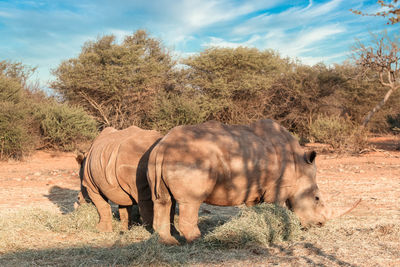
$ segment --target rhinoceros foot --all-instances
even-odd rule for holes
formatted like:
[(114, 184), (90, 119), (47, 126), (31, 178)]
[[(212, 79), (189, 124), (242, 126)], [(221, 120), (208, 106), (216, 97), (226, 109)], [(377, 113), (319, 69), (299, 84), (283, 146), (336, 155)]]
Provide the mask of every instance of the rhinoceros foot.
[(179, 245), (179, 243), (175, 238), (171, 236), (167, 236), (163, 237), (160, 236), (160, 237), (159, 241), (164, 244), (169, 245)]
[(188, 224), (182, 223), (182, 220), (180, 220), (179, 223), (179, 229), (180, 231), (183, 235), (188, 243), (189, 243), (201, 237), (201, 233), (197, 225), (198, 224)]
[(97, 224), (96, 229), (101, 232), (112, 232), (112, 223), (110, 222), (106, 222), (102, 221)]

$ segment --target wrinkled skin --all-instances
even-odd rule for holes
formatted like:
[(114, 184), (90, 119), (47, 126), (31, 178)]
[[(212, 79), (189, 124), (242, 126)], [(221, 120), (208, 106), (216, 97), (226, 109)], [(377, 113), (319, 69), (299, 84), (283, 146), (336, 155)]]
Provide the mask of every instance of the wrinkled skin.
[(159, 234), (163, 243), (170, 244), (178, 244), (177, 240), (170, 235), (170, 222), (174, 221), (167, 216), (174, 207), (174, 200), (179, 204), (179, 229), (189, 243), (201, 235), (197, 225), (199, 208), (202, 202), (214, 205), (225, 206), (233, 206), (243, 204), (251, 206), (261, 202), (274, 203), (285, 205), (295, 212), (304, 226), (316, 224), (321, 226), (332, 213), (324, 206), (316, 181), (315, 152), (304, 152), (296, 139), (284, 128), (271, 120), (260, 120), (248, 126), (236, 125), (226, 125), (213, 121), (198, 125), (175, 127), (159, 142), (151, 152), (148, 164), (148, 178), (154, 204), (154, 214), (153, 227)]
[(147, 163), (150, 152), (163, 135), (155, 131), (144, 130), (134, 126), (132, 126), (126, 129), (118, 131), (110, 127), (104, 129), (94, 141), (86, 157), (78, 156), (77, 160), (81, 165), (80, 173), (81, 181), (81, 191), (78, 196), (78, 202), (81, 203), (92, 201), (96, 207), (100, 218), (97, 228), (99, 231), (106, 232), (112, 231), (112, 215), (109, 200), (119, 205), (119, 211), (122, 224), (124, 229), (128, 229), (131, 207), (136, 204), (139, 206), (139, 210), (143, 223), (151, 226), (153, 218), (153, 206), (151, 198), (151, 193), (146, 176)]

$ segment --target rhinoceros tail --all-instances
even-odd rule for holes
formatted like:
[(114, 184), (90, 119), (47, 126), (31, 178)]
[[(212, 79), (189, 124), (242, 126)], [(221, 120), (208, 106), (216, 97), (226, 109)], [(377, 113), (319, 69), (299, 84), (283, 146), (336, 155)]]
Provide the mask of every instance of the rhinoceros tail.
[(151, 153), (149, 157), (147, 174), (149, 183), (153, 196), (154, 199), (159, 199), (160, 197), (160, 191), (162, 176), (162, 170), (163, 154), (160, 148), (161, 144), (159, 142), (159, 144), (155, 146)]

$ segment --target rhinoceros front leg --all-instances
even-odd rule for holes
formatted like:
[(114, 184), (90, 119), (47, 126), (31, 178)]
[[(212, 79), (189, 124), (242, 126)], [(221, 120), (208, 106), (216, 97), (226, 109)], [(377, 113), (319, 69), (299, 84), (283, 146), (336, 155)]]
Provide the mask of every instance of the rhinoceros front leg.
[(129, 229), (130, 217), (132, 210), (132, 206), (127, 206), (119, 205), (118, 209), (119, 209), (120, 220), (121, 222), (121, 226), (123, 230), (127, 230)]
[(138, 203), (139, 212), (142, 219), (143, 224), (151, 227), (151, 226), (153, 223), (153, 202), (150, 198), (150, 200), (140, 200)]
[(187, 242), (191, 242), (201, 236), (201, 233), (198, 227), (198, 214), (201, 203), (202, 202), (198, 203), (179, 203), (179, 229), (180, 231), (184, 236), (187, 241)]
[(90, 198), (96, 207), (100, 218), (99, 217), (99, 222), (96, 227), (98, 231), (103, 232), (111, 232), (112, 230), (112, 216), (111, 207), (107, 200), (100, 193), (96, 192), (91, 189), (88, 188), (88, 193)]

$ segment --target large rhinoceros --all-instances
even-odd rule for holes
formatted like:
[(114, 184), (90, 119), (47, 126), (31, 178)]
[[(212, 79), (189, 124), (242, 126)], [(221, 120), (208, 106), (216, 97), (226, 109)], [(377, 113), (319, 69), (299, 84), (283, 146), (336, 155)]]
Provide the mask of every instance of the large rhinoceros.
[(200, 232), (197, 225), (199, 208), (202, 202), (214, 205), (225, 206), (231, 206), (243, 204), (252, 205), (262, 202), (275, 203), (288, 206), (299, 218), (303, 225), (322, 224), (328, 219), (348, 211), (333, 211), (324, 205), (316, 181), (315, 151), (304, 152), (295, 137), (290, 134), (286, 129), (272, 120), (264, 119), (247, 126), (243, 125), (226, 125), (213, 121), (198, 125), (190, 126), (179, 126), (174, 128), (155, 146), (150, 155), (148, 166), (148, 177), (154, 204), (154, 212), (153, 229), (158, 232), (163, 243), (172, 244), (178, 244), (177, 240), (170, 235), (170, 221), (169, 214), (175, 200), (179, 205), (179, 229), (188, 242), (200, 237)]
[(112, 231), (112, 217), (111, 208), (108, 202), (110, 200), (119, 206), (119, 211), (122, 224), (124, 229), (128, 228), (130, 214), (129, 213), (131, 205), (138, 204), (140, 214), (144, 224), (152, 225), (153, 213), (153, 206), (151, 198), (151, 192), (146, 177), (147, 163), (150, 152), (156, 143), (161, 139), (162, 135), (156, 131), (150, 130), (144, 130), (134, 126), (121, 130), (117, 130), (111, 127), (105, 128), (95, 140), (84, 158), (77, 158), (77, 161), (81, 163), (80, 178), (81, 176), (81, 191), (78, 197), (80, 202), (83, 202), (86, 197), (86, 192), (96, 207), (100, 218), (97, 228), (100, 231)]

